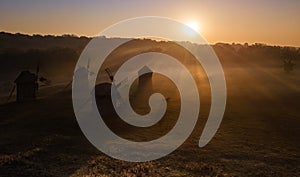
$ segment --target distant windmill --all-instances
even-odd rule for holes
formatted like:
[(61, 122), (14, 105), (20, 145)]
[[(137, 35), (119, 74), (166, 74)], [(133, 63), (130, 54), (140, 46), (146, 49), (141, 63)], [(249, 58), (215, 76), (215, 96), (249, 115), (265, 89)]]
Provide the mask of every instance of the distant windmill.
[[(87, 61), (87, 62), (86, 70), (88, 71), (89, 75), (93, 75), (94, 73), (95, 72), (91, 72), (90, 69), (90, 57)], [(68, 88), (72, 85), (73, 79), (71, 79), (68, 83), (69, 84), (65, 84), (67, 85), (62, 89), (64, 90)]]
[(117, 97), (118, 103), (119, 104), (122, 102), (120, 94), (118, 91), (118, 88), (122, 85), (116, 85), (114, 81), (114, 76), (113, 76), (111, 71), (110, 68), (106, 68), (105, 71), (106, 72), (108, 76), (111, 81), (111, 85), (115, 86), (113, 87), (116, 88), (115, 93)]
[(15, 80), (14, 82), (15, 84), (12, 89), (8, 97), (7, 102), (10, 100), (16, 88), (17, 88), (17, 94), (16, 101), (18, 102), (22, 102), (34, 100), (36, 98), (36, 94), (38, 90), (39, 86), (38, 82), (45, 84), (41, 86), (43, 86), (50, 85), (51, 81), (43, 77), (39, 77), (40, 65), (40, 61), (38, 60), (35, 74), (27, 70), (22, 71)]

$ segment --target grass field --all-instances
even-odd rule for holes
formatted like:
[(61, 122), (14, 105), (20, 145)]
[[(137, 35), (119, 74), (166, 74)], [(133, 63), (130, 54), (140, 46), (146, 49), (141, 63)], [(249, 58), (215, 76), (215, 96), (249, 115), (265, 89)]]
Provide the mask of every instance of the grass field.
[[(228, 93), (226, 111), (221, 125), (217, 133), (210, 143), (202, 149), (197, 146), (205, 122), (207, 118), (210, 105), (210, 97), (207, 83), (200, 83), (199, 88), (203, 91), (201, 95), (201, 111), (197, 125), (189, 139), (179, 148), (168, 156), (154, 161), (142, 163), (130, 163), (110, 158), (93, 147), (83, 135), (77, 123), (72, 107), (71, 88), (63, 90), (63, 86), (58, 86), (41, 89), (37, 100), (29, 103), (21, 103), (11, 102), (0, 106), (0, 176), (149, 176), (282, 176), (300, 176), (300, 109), (299, 105), (300, 95), (300, 71), (298, 67), (290, 74), (285, 74), (278, 61), (250, 60), (239, 56), (233, 57), (226, 57), (226, 50), (216, 54), (223, 56), (221, 60), (226, 78)], [(162, 84), (153, 85), (170, 97), (167, 118), (156, 126), (145, 130), (137, 129), (131, 132), (124, 128), (121, 135), (130, 139), (144, 140), (146, 138), (158, 138), (177, 118), (179, 104), (176, 98), (175, 88), (171, 84), (163, 85)], [(138, 107), (139, 104), (133, 101), (137, 111), (143, 112), (145, 107)], [(174, 91), (168, 93), (167, 88)], [(116, 124), (116, 131), (120, 130)]]

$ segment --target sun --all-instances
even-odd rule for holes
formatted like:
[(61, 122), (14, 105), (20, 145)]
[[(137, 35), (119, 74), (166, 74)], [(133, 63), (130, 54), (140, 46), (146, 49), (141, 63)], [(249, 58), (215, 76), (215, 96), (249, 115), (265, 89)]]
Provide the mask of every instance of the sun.
[(198, 22), (196, 21), (190, 21), (186, 23), (185, 23), (188, 27), (192, 28), (194, 31), (199, 32), (200, 32), (200, 27)]

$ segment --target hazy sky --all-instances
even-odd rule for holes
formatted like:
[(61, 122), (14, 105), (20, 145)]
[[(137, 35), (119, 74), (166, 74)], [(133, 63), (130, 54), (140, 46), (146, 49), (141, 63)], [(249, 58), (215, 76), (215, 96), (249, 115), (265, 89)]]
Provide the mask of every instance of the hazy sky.
[(210, 43), (223, 42), (237, 42), (242, 43), (247, 42), (252, 43), (257, 42), (278, 45), (290, 45), (300, 47), (300, 0), (213, 0), (199, 0), (195, 1), (191, 0), (154, 0), (150, 1), (134, 0), (91, 0), (89, 1), (79, 0), (0, 0), (0, 31), (17, 32), (32, 34), (70, 34), (94, 36), (106, 27), (124, 19), (141, 16), (162, 16), (172, 18), (185, 23), (189, 21), (197, 21), (200, 26), (200, 32)]

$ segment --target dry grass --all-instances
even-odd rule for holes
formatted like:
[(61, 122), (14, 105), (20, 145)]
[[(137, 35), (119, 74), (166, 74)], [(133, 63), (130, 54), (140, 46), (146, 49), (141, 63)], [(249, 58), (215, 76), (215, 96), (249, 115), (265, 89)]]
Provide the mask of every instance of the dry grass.
[[(197, 148), (198, 141), (209, 110), (209, 96), (204, 94), (201, 100), (201, 112), (197, 126), (190, 137), (181, 147), (171, 154), (163, 158), (154, 161), (143, 163), (131, 163), (113, 159), (100, 152), (91, 145), (83, 135), (78, 127), (71, 103), (71, 90), (63, 91), (59, 88), (50, 88), (39, 93), (42, 97), (36, 101), (25, 104), (11, 103), (0, 106), (0, 176), (145, 176), (288, 176), (300, 176), (300, 117), (299, 106), (300, 94), (299, 81), (300, 71), (296, 70), (292, 75), (285, 75), (280, 68), (272, 67), (266, 67), (258, 62), (245, 61), (240, 58), (228, 58), (224, 56), (222, 62), (225, 68), (225, 74), (227, 79), (228, 93), (227, 107), (222, 124), (213, 140), (205, 148)], [(151, 134), (151, 130), (165, 129), (168, 124), (168, 120), (151, 129), (145, 131), (137, 130), (141, 140), (146, 136), (159, 136), (159, 132)], [(176, 107), (178, 103), (173, 102), (170, 98), (170, 117), (176, 120)], [(133, 138), (133, 134), (126, 133), (122, 135)], [(200, 88), (207, 89), (207, 85), (203, 84)], [(52, 94), (48, 95), (50, 89)]]

